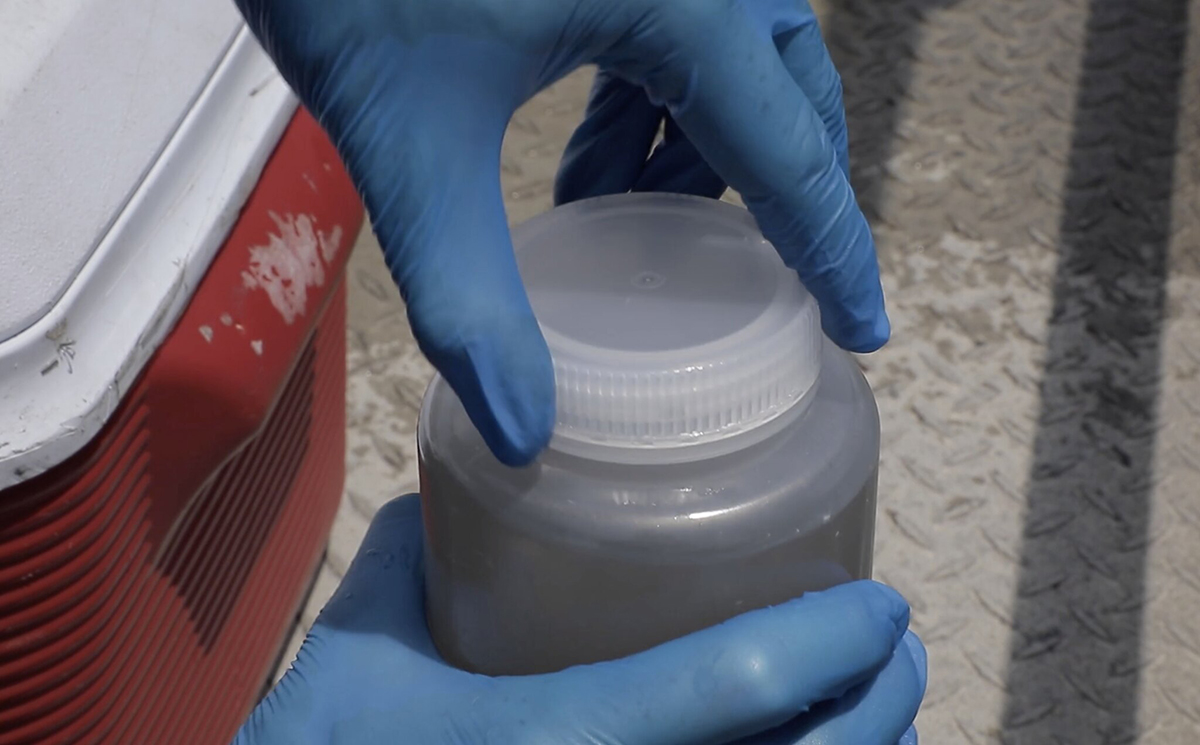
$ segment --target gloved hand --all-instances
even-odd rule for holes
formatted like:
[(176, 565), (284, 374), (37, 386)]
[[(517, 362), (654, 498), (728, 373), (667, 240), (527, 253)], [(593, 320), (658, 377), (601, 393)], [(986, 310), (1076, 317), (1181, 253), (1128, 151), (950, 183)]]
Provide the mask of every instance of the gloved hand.
[[(417, 343), (459, 396), (478, 429), (499, 459), (514, 466), (532, 460), (549, 440), (554, 420), (553, 376), (549, 355), (522, 288), (512, 252), (499, 181), (500, 144), (508, 121), (516, 108), (545, 86), (584, 63), (597, 63), (603, 71), (589, 114), (564, 163), (558, 198), (642, 188), (717, 194), (725, 181), (740, 192), (762, 229), (820, 303), (827, 335), (846, 349), (870, 352), (886, 342), (889, 332), (872, 239), (846, 177), (845, 130), (839, 83), (806, 0), (236, 0), (289, 83), (332, 136), (368, 207), (388, 265), (406, 301)], [(663, 112), (668, 112), (666, 144), (647, 162), (647, 154)]]
[(723, 743), (755, 734), (748, 742), (820, 745), (887, 745), (917, 742), (910, 728), (925, 687), (925, 650), (907, 628), (908, 606), (894, 591), (872, 582), (853, 583), (742, 617), (620, 661), (580, 667), (550, 675), (492, 678), (465, 673), (442, 662), (429, 638), (423, 608), (420, 506), (417, 497), (403, 497), (384, 507), (376, 517), (353, 564), (307, 638), (291, 670), (245, 724), (236, 741), (240, 745), (327, 743), (439, 745), (617, 743), (626, 744)]

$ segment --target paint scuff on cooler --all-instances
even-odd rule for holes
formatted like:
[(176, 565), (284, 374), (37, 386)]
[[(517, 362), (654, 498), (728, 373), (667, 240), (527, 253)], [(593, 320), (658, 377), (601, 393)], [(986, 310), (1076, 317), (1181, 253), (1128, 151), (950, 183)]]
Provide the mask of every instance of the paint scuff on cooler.
[(270, 236), (267, 245), (250, 247), (250, 265), (242, 274), (244, 285), (249, 289), (261, 288), (266, 292), (272, 304), (288, 325), (298, 317), (305, 315), (309, 287), (322, 287), (326, 280), (326, 265), (332, 261), (341, 247), (343, 229), (335, 225), (327, 233), (317, 229), (315, 218), (308, 215), (271, 215), (280, 232)]

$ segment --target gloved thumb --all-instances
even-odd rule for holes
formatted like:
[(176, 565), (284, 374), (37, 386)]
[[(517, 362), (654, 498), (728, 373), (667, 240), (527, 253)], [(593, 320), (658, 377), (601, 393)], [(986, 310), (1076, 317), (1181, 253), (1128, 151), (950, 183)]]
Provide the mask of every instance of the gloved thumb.
[(526, 465), (548, 443), (554, 420), (554, 379), (548, 351), (522, 286), (512, 249), (499, 180), (500, 145), (517, 97), (500, 81), (480, 86), (447, 85), (445, 75), (454, 75), (455, 58), (429, 60), (437, 51), (425, 49), (420, 62), (440, 72), (435, 79), (379, 71), (356, 96), (341, 125), (328, 121), (350, 170), (360, 185), (388, 266), (406, 302), (411, 325), (421, 350), (450, 384), (491, 450), (507, 465)]
[(785, 604), (750, 613), (622, 660), (573, 668), (557, 674), (554, 688), (540, 699), (548, 711), (563, 711), (583, 730), (604, 734), (604, 741), (669, 743), (724, 742), (779, 726), (821, 702), (832, 700), (874, 677), (888, 663), (908, 626), (909, 606), (894, 590), (871, 582), (858, 582), (811, 594)]

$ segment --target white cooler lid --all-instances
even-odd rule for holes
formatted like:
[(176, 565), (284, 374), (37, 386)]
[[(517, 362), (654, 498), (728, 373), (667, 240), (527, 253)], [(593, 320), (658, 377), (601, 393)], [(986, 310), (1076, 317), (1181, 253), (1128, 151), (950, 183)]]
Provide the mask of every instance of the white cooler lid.
[[(295, 107), (294, 98), (248, 32), (230, 0), (6, 0), (0, 4), (0, 489), (48, 469), (81, 448), (100, 428), (189, 298), (173, 289), (193, 287), (210, 262)], [(48, 374), (43, 371), (69, 340), (71, 359)]]
[(237, 12), (230, 0), (8, 0), (0, 5), (0, 221), (0, 341), (9, 338), (46, 313), (78, 271), (159, 152), (208, 77), (239, 26)]

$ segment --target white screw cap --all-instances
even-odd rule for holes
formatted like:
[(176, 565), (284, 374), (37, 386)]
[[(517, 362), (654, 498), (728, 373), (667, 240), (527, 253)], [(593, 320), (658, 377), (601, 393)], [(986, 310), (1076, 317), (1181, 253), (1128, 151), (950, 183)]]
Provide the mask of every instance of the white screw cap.
[(592, 199), (561, 207), (528, 221), (513, 231), (516, 254), (529, 297), (550, 349), (556, 378), (557, 420), (551, 449), (596, 460), (626, 463), (668, 463), (715, 457), (760, 441), (790, 422), (818, 378), (822, 335), (817, 304), (761, 234), (747, 210), (714, 200), (664, 194), (628, 194)]

